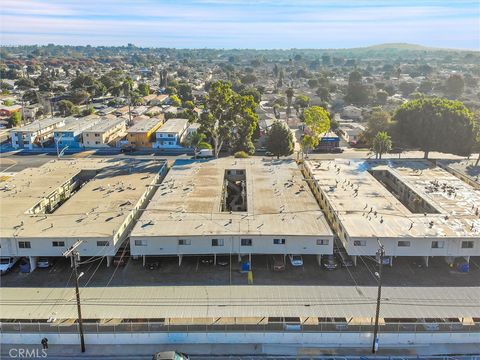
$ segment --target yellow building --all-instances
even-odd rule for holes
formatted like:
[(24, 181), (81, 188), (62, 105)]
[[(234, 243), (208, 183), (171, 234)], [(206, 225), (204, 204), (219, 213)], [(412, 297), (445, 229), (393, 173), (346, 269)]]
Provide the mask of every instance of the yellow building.
[(151, 148), (152, 144), (155, 140), (155, 132), (163, 125), (164, 119), (163, 114), (161, 116), (140, 121), (135, 124), (127, 130), (127, 140), (130, 145), (136, 148)]
[(126, 119), (118, 118), (111, 120), (105, 118), (89, 129), (83, 132), (83, 145), (86, 147), (96, 148), (103, 147), (107, 147), (110, 145), (114, 146), (115, 141), (121, 137), (125, 135), (126, 129)]

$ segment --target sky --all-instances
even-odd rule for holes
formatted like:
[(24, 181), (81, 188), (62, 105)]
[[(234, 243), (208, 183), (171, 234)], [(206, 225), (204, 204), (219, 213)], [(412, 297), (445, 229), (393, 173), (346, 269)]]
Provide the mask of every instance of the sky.
[(360, 47), (384, 43), (410, 43), (436, 47), (480, 50), (480, 0), (279, 0), (75, 0), (2, 0), (0, 12), (1, 45), (35, 44), (96, 45), (125, 45), (129, 43), (144, 47), (207, 48), (253, 48), (262, 49), (281, 48), (343, 48)]

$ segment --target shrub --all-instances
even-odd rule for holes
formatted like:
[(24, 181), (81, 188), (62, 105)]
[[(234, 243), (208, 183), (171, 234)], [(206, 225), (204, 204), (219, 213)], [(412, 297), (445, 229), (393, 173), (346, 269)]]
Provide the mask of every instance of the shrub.
[(246, 152), (242, 151), (239, 151), (234, 154), (235, 159), (236, 158), (248, 158), (249, 156)]

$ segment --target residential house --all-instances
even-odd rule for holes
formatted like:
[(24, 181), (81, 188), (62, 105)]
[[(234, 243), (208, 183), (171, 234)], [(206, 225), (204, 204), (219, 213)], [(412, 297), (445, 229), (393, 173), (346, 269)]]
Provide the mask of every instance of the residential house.
[(138, 148), (152, 148), (152, 143), (156, 140), (155, 133), (162, 125), (164, 121), (163, 114), (158, 117), (150, 118), (140, 121), (136, 123), (131, 127), (127, 131), (127, 140), (129, 145)]
[(186, 135), (186, 131), (188, 127), (188, 119), (177, 118), (173, 118), (166, 121), (160, 129), (156, 131), (156, 141), (153, 145), (154, 148), (164, 149), (169, 148), (176, 148), (181, 147), (181, 143)]

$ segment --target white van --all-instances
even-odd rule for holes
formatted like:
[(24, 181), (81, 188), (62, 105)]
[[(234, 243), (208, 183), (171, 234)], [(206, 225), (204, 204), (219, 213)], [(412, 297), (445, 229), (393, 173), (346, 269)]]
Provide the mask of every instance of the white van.
[(0, 257), (0, 274), (4, 274), (11, 270), (15, 264), (18, 260), (18, 258), (16, 257)]

